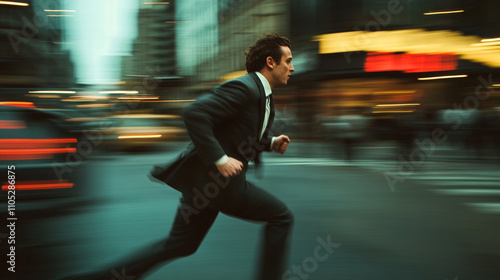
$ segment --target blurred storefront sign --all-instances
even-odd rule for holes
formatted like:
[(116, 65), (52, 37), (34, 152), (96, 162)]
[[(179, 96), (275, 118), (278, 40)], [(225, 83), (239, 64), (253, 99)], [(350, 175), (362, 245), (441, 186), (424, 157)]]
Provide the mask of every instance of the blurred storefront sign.
[(366, 58), (364, 69), (367, 72), (401, 71), (407, 73), (433, 72), (442, 71), (448, 71), (457, 70), (458, 62), (458, 57), (454, 54), (419, 54), (393, 53), (369, 52)]
[(465, 60), (481, 64), (488, 67), (496, 68), (500, 67), (500, 42), (482, 42), (483, 38), (476, 36), (466, 35), (456, 31), (446, 30), (431, 31), (422, 29), (407, 29), (405, 30), (398, 30), (374, 32), (369, 32), (359, 31), (336, 33), (324, 34), (316, 36), (314, 40), (319, 43), (319, 54), (326, 54), (343, 53), (347, 64), (352, 62), (352, 56), (359, 52), (363, 52), (423, 54), (443, 54), (452, 53)]

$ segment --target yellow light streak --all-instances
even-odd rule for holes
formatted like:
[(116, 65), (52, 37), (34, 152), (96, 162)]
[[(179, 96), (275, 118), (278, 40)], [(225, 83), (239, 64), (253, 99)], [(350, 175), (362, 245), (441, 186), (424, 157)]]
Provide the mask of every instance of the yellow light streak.
[(399, 107), (416, 106), (420, 106), (420, 103), (409, 103), (405, 104), (381, 104), (374, 106), (379, 108), (382, 107)]
[(450, 75), (448, 76), (442, 76), (430, 77), (418, 78), (418, 80), (431, 80), (444, 79), (461, 78), (465, 78), (469, 76), (467, 75)]
[(489, 42), (500, 41), (500, 38), (491, 38), (487, 39), (482, 39), (481, 42)]
[(107, 96), (91, 95), (80, 95), (76, 96), (73, 97), (77, 98), (87, 98), (96, 99), (100, 99), (105, 100), (103, 99), (108, 99), (108, 97)]
[(53, 98), (61, 98), (61, 96), (59, 95), (42, 95), (30, 94), (29, 96), (40, 98), (48, 98), (46, 99)]
[(412, 94), (417, 92), (413, 90), (414, 91), (383, 91), (375, 92), (373, 93), (377, 95), (380, 94)]
[(5, 5), (22, 6), (30, 6), (28, 5), (30, 4), (21, 2), (7, 1), (0, 1), (0, 5)]
[(111, 105), (107, 104), (79, 104), (81, 105), (76, 105), (76, 107), (81, 108), (104, 108), (111, 107)]
[(436, 11), (424, 13), (424, 15), (440, 15), (445, 14), (462, 13), (466, 11), (464, 10), (451, 10), (449, 11)]
[(373, 113), (411, 113), (415, 111), (413, 110), (390, 110), (386, 111), (373, 111)]
[(121, 135), (117, 138), (120, 139), (133, 139), (150, 138), (160, 138), (163, 136), (160, 134), (155, 134), (153, 135)]
[(187, 99), (185, 100), (163, 100), (160, 102), (164, 102), (168, 103), (173, 102), (171, 103), (180, 102), (193, 102), (197, 100), (195, 99)]

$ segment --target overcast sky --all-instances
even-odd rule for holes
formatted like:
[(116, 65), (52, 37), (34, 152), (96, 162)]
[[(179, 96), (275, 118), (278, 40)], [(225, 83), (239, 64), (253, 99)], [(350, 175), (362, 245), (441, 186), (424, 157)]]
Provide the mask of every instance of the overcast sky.
[(64, 9), (75, 10), (74, 17), (67, 17), (67, 28), (68, 34), (67, 41), (72, 43), (68, 45), (72, 52), (72, 58), (75, 65), (75, 73), (78, 83), (91, 84), (95, 84), (111, 82), (120, 80), (121, 71), (120, 66), (121, 56), (126, 55), (130, 55), (133, 39), (137, 36), (137, 15), (139, 2), (136, 0), (88, 0), (84, 1), (66, 1)]

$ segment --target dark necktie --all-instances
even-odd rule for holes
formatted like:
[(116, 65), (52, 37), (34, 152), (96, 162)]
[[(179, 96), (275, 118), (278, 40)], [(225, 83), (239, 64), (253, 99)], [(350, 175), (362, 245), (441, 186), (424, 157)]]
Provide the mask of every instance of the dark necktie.
[(260, 133), (260, 139), (263, 136), (265, 131), (266, 131), (269, 120), (271, 109), (271, 95), (270, 95), (266, 97), (266, 101), (265, 114), (263, 122), (262, 129)]

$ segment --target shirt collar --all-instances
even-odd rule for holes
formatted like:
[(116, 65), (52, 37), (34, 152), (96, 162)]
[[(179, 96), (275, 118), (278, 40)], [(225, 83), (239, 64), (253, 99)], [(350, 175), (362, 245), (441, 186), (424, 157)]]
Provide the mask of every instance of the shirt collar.
[(269, 82), (260, 72), (255, 72), (259, 78), (264, 88), (265, 94), (267, 98), (272, 92)]

